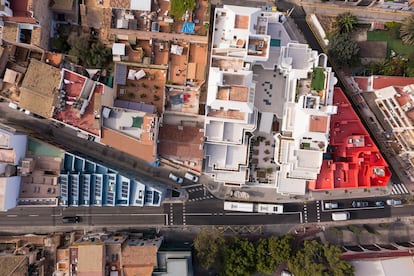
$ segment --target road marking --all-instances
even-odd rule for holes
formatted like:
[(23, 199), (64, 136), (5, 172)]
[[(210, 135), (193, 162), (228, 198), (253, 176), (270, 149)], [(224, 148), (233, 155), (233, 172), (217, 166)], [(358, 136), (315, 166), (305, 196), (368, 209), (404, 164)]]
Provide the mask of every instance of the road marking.
[(170, 225), (172, 225), (174, 224), (173, 221), (174, 223), (173, 218), (173, 205), (174, 204), (170, 203)]
[(31, 214), (28, 216), (33, 217), (38, 217), (40, 215), (36, 214)]
[(213, 215), (213, 213), (186, 213), (186, 216), (209, 216)]
[(186, 188), (190, 188), (199, 187), (203, 185), (201, 184), (194, 184), (192, 185), (185, 186), (182, 188), (188, 189)]
[(308, 222), (307, 213), (307, 203), (305, 202), (303, 206), (304, 218), (304, 222), (307, 223)]
[[(127, 214), (123, 213), (117, 214), (111, 214), (107, 213), (109, 214), (75, 214), (76, 216), (91, 217), (115, 216), (162, 216), (166, 215), (164, 213), (158, 214), (145, 214), (133, 213)], [(36, 216), (38, 216), (37, 214)]]
[(19, 215), (7, 215), (7, 217), (17, 217)]

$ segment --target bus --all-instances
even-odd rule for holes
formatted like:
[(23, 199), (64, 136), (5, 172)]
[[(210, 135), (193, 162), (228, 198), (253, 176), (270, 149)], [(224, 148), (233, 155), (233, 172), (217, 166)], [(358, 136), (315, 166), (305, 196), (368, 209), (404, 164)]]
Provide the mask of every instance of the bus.
[(257, 206), (257, 212), (260, 213), (267, 213), (278, 214), (282, 214), (283, 212), (283, 205), (279, 204), (270, 204), (258, 203)]
[(253, 203), (241, 202), (235, 202), (225, 201), (224, 204), (224, 210), (230, 211), (249, 212), (253, 212), (254, 206), (254, 204)]

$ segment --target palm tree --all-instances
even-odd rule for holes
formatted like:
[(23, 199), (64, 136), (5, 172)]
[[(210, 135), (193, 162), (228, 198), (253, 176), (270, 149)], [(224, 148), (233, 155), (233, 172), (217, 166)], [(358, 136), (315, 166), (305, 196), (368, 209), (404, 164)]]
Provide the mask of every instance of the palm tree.
[(414, 45), (414, 16), (413, 16), (406, 18), (403, 22), (401, 26), (400, 31), (401, 38), (404, 44), (410, 45)]
[(357, 17), (351, 13), (349, 12), (345, 13), (344, 13), (338, 16), (336, 21), (334, 24), (334, 26), (337, 32), (340, 33), (351, 33), (354, 29), (357, 23)]

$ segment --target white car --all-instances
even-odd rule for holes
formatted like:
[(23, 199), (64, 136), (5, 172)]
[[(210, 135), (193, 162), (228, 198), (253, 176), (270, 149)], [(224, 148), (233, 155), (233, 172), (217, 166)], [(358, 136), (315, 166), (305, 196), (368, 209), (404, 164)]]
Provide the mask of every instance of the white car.
[(397, 199), (398, 200), (392, 199), (390, 199), (386, 201), (386, 204), (390, 206), (392, 206), (401, 205), (402, 203), (402, 201)]
[(8, 106), (13, 109), (19, 110), (19, 109), (18, 105), (12, 102), (10, 102)]
[(325, 209), (334, 209), (338, 208), (338, 203), (332, 202), (326, 202), (324, 205)]
[(184, 176), (184, 178), (185, 178), (195, 183), (197, 183), (199, 181), (199, 177), (188, 172), (186, 172)]
[(183, 179), (183, 178), (177, 176), (171, 172), (169, 174), (169, 178), (174, 181), (180, 184), (182, 184), (184, 180)]

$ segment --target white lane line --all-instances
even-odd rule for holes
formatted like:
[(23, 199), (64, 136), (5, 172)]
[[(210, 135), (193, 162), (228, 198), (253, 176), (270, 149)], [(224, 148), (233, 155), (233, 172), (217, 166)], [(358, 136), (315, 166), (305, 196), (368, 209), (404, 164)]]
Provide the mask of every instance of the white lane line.
[(186, 213), (186, 216), (211, 216), (214, 214), (212, 213)]
[(7, 217), (17, 217), (19, 215), (7, 215)]
[(38, 217), (40, 215), (36, 214), (31, 214), (28, 216), (33, 217)]
[(184, 189), (188, 188), (199, 187), (203, 185), (201, 184), (194, 184), (192, 185), (185, 186), (182, 188), (186, 188)]
[(166, 214), (146, 214), (132, 213), (128, 214), (123, 213), (119, 214), (85, 214), (75, 214), (76, 216), (91, 217), (97, 217), (102, 216), (100, 217), (109, 216), (163, 216)]

